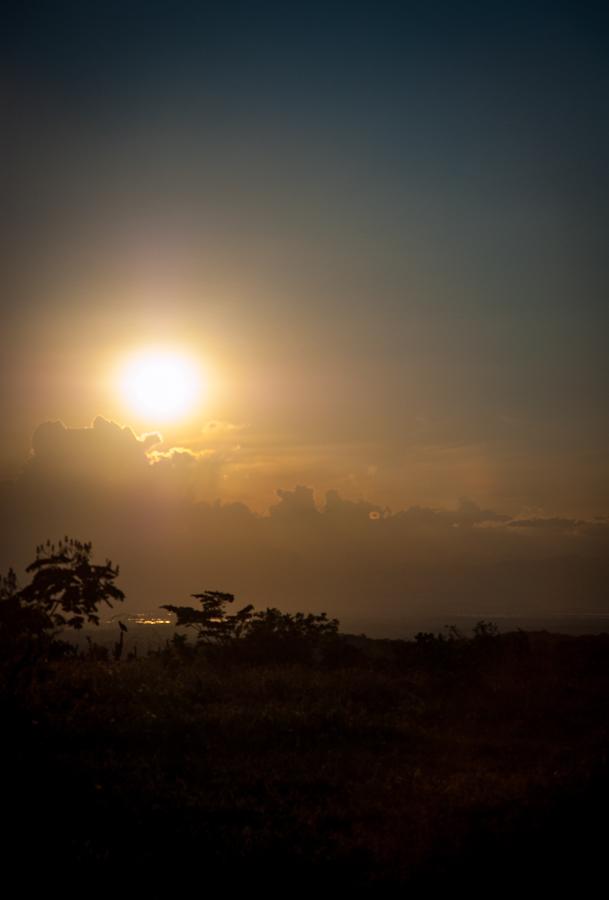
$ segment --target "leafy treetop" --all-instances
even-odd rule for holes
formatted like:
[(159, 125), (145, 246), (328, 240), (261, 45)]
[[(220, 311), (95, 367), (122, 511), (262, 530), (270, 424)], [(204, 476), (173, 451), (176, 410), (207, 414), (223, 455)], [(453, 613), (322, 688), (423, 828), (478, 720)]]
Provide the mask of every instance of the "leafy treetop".
[(202, 608), (198, 609), (186, 606), (164, 605), (160, 607), (176, 615), (177, 619), (176, 623), (177, 627), (190, 627), (196, 631), (198, 642), (209, 644), (223, 644), (241, 636), (253, 612), (253, 606), (249, 605), (232, 615), (226, 615), (226, 605), (234, 602), (234, 594), (217, 591), (208, 590), (198, 594), (190, 594), (193, 598), (199, 600)]
[(46, 629), (69, 626), (80, 630), (86, 621), (98, 625), (99, 621), (98, 608), (103, 602), (111, 608), (113, 601), (124, 601), (124, 594), (114, 583), (120, 569), (107, 559), (102, 566), (91, 562), (92, 544), (66, 537), (56, 545), (49, 542), (36, 548), (36, 559), (27, 567), (26, 572), (33, 573), (31, 583), (14, 594), (22, 608), (34, 610), (42, 617)]

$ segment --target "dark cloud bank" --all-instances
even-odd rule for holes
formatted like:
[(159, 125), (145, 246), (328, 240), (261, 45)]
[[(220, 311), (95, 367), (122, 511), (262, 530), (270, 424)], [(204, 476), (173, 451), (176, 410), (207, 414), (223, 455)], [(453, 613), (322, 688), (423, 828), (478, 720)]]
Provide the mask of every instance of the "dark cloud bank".
[(412, 507), (395, 513), (367, 501), (343, 499), (335, 490), (317, 499), (311, 486), (277, 490), (277, 502), (262, 516), (242, 504), (198, 499), (200, 489), (211, 491), (224, 462), (218, 452), (176, 449), (161, 453), (154, 451), (159, 435), (135, 436), (131, 430), (97, 417), (91, 428), (67, 428), (59, 422), (41, 424), (34, 435), (31, 455), (17, 481), (2, 485), (2, 543), (0, 569), (23, 568), (32, 558), (35, 544), (67, 534), (93, 542), (96, 553), (121, 564), (120, 584), (126, 592), (129, 611), (150, 610), (164, 602), (184, 602), (191, 592), (214, 588), (233, 592), (243, 602), (293, 609), (325, 610), (344, 620), (434, 615), (549, 615), (608, 611), (609, 519), (590, 521), (534, 515), (511, 518), (462, 499), (453, 510)]

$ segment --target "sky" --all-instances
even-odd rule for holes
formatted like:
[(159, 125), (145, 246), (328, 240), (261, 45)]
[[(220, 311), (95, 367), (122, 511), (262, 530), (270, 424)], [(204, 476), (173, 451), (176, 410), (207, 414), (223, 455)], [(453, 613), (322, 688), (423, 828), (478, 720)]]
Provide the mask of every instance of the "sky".
[[(23, 2), (8, 3), (0, 38), (2, 131), (0, 495), (3, 533), (0, 568), (28, 563), (38, 542), (70, 532), (122, 563), (133, 604), (176, 602), (172, 590), (237, 589), (244, 598), (289, 607), (323, 601), (330, 613), (376, 604), (393, 613), (421, 607), (596, 609), (604, 602), (609, 514), (607, 244), (609, 209), (609, 14), (601, 3), (387, 3)], [(120, 378), (126, 364), (152, 347), (197, 363), (202, 391), (186, 414), (169, 421), (130, 402)]]

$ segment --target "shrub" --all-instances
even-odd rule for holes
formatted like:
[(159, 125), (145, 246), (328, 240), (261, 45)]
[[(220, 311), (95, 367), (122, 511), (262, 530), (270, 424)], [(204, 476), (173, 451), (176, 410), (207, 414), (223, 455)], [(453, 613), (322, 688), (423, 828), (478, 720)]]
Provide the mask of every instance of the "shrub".
[(183, 606), (165, 605), (160, 607), (176, 615), (176, 626), (190, 628), (196, 632), (197, 645), (224, 649), (242, 660), (261, 662), (305, 662), (321, 659), (338, 631), (338, 619), (328, 619), (326, 614), (284, 613), (274, 608), (268, 608), (264, 611), (254, 612), (253, 605), (246, 606), (233, 615), (227, 615), (227, 605), (234, 602), (234, 595), (217, 591), (206, 591), (190, 595), (201, 602), (201, 609)]
[(254, 614), (248, 623), (244, 637), (244, 650), (246, 655), (258, 661), (279, 662), (306, 662), (321, 661), (338, 632), (338, 619), (328, 619), (326, 613), (316, 614), (298, 612), (294, 614), (284, 613), (275, 608), (269, 608)]

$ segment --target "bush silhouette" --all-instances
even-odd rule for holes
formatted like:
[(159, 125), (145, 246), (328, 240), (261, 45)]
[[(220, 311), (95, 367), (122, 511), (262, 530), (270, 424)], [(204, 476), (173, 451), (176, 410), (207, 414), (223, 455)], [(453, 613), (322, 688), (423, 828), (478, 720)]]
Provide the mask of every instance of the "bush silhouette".
[(217, 591), (206, 591), (190, 595), (201, 602), (201, 610), (186, 606), (164, 605), (160, 607), (176, 615), (176, 627), (192, 628), (196, 633), (197, 645), (229, 649), (245, 660), (267, 662), (313, 661), (322, 657), (326, 648), (338, 632), (338, 619), (328, 619), (326, 614), (284, 613), (274, 607), (255, 613), (253, 605), (248, 605), (232, 615), (227, 615), (227, 605), (234, 602), (234, 595)]
[(312, 662), (321, 661), (338, 635), (338, 619), (328, 619), (326, 613), (316, 614), (298, 612), (294, 614), (284, 613), (275, 608), (268, 608), (253, 615), (246, 629), (243, 642), (245, 654), (257, 661), (280, 662)]

